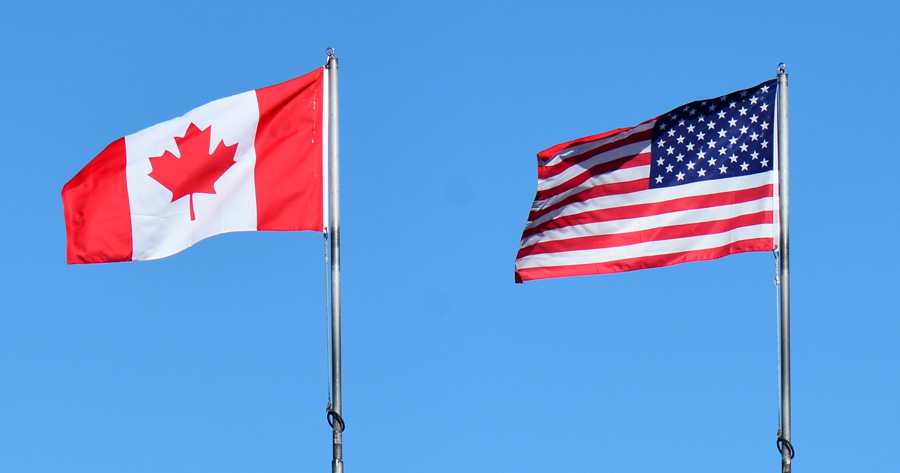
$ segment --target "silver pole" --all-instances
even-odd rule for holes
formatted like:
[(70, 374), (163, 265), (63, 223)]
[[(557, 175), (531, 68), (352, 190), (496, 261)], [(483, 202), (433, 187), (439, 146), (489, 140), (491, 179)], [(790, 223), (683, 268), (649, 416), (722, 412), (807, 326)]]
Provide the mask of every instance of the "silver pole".
[(782, 455), (782, 473), (790, 473), (794, 451), (790, 442), (791, 436), (790, 409), (790, 297), (789, 264), (789, 198), (788, 133), (788, 75), (785, 71), (785, 66), (782, 62), (779, 66), (777, 77), (778, 85), (778, 142), (780, 225), (779, 247), (780, 315), (780, 408), (781, 416), (777, 443)]
[(329, 74), (329, 114), (328, 118), (329, 130), (329, 211), (330, 215), (329, 230), (330, 235), (331, 303), (331, 323), (332, 403), (328, 409), (328, 419), (333, 429), (333, 450), (332, 473), (343, 473), (342, 446), (342, 433), (344, 429), (344, 422), (342, 418), (341, 387), (341, 335), (340, 286), (340, 245), (339, 182), (338, 71), (338, 59), (333, 48), (327, 48), (328, 59), (326, 64)]

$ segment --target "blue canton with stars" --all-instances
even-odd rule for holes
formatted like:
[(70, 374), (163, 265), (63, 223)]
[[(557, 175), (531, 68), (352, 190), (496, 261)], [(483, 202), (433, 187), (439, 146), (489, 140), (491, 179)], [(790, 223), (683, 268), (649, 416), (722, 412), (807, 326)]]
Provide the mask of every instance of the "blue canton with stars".
[(718, 98), (693, 102), (673, 110), (659, 117), (654, 126), (651, 150), (650, 188), (661, 188), (708, 180), (725, 178), (764, 172), (773, 170), (774, 130), (774, 117), (776, 81), (771, 80), (752, 88), (735, 92)]

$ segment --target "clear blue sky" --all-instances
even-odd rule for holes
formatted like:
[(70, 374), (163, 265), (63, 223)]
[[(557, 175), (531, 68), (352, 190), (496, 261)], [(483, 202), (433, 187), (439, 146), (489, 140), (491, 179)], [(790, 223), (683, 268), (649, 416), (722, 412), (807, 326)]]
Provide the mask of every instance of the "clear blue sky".
[(35, 2), (10, 4), (0, 19), (3, 164), (0, 294), (0, 472), (329, 472), (331, 439), (324, 412), (327, 395), (325, 288), (321, 234), (242, 233), (217, 236), (160, 261), (67, 267), (60, 189), (108, 143), (212, 100), (293, 78), (325, 64), (325, 47), (334, 46), (340, 59), (345, 456), (347, 472), (776, 471), (777, 381), (774, 259), (765, 252), (616, 275), (513, 283), (513, 260), (536, 186), (535, 153), (557, 143), (641, 122), (680, 104), (745, 88), (774, 77), (779, 62), (786, 62), (790, 76), (794, 467), (797, 472), (900, 471), (898, 239), (896, 116), (900, 70), (899, 8), (891, 2), (690, 2), (686, 3), (518, 2), (185, 2)]

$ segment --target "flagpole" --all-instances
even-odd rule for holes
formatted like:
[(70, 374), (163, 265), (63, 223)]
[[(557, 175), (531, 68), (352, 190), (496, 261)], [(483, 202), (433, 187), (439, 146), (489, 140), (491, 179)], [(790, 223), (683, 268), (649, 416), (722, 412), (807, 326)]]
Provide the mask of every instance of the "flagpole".
[(328, 73), (329, 95), (327, 99), (329, 104), (328, 122), (329, 130), (329, 229), (330, 252), (331, 306), (331, 373), (332, 400), (327, 409), (327, 418), (333, 430), (333, 450), (332, 473), (343, 473), (342, 446), (342, 433), (345, 426), (342, 417), (341, 384), (340, 265), (339, 165), (338, 118), (338, 59), (334, 54), (334, 49), (329, 47), (326, 51), (328, 55), (326, 66)]
[(788, 75), (785, 71), (785, 64), (779, 64), (777, 77), (778, 89), (778, 148), (780, 233), (779, 238), (779, 279), (780, 301), (780, 344), (779, 348), (780, 362), (780, 415), (777, 445), (782, 457), (782, 473), (790, 473), (794, 450), (791, 444), (790, 403), (790, 305), (789, 262), (789, 182), (788, 151)]

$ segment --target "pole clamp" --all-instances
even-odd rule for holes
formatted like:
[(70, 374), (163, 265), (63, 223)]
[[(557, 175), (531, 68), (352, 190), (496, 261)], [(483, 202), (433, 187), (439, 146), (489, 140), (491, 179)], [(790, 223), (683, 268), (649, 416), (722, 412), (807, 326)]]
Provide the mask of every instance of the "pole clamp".
[[(345, 425), (344, 421), (339, 413), (329, 407), (326, 412), (327, 412), (327, 420), (329, 424), (332, 428), (342, 433), (345, 429)], [(335, 427), (336, 424), (339, 427)]]
[(783, 449), (787, 449), (788, 452), (791, 460), (794, 458), (794, 449), (790, 441), (781, 437), (779, 437), (776, 442), (776, 446), (779, 452), (783, 455)]

